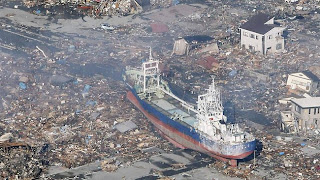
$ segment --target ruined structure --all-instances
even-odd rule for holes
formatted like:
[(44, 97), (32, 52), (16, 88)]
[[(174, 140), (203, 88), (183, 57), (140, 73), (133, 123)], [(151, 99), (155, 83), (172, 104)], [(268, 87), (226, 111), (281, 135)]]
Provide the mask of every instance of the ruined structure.
[(282, 121), (281, 122), (281, 129), (287, 132), (298, 132), (303, 131), (305, 132), (312, 129), (318, 129), (320, 126), (319, 127), (320, 113), (320, 97), (311, 97), (307, 98), (300, 98), (292, 99), (291, 101), (292, 105), (291, 107), (291, 111), (287, 111), (281, 112)]

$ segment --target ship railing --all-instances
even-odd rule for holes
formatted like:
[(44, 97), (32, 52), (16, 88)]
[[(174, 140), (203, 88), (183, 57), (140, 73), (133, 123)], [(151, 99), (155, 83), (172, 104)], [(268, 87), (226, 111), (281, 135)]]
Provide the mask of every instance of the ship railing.
[[(231, 134), (227, 134), (223, 133), (220, 134), (221, 137), (225, 137), (222, 139), (218, 138), (210, 136), (210, 135), (202, 131), (201, 132), (201, 136), (207, 139), (212, 140), (218, 141), (219, 143), (229, 145), (236, 145), (240, 143), (249, 142), (251, 141), (248, 138), (240, 140), (241, 141), (234, 141)], [(228, 137), (226, 139), (226, 136), (230, 136)], [(196, 131), (199, 131), (197, 128)]]
[(177, 100), (181, 103), (181, 105), (189, 111), (190, 110), (196, 113), (198, 113), (198, 112), (194, 107), (178, 97), (172, 93), (167, 91), (164, 89), (159, 87), (159, 89), (168, 95)]

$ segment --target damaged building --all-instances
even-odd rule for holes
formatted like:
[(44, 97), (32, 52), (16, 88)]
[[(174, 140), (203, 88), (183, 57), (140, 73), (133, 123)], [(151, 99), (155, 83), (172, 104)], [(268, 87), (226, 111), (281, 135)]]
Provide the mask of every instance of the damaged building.
[(298, 88), (296, 89), (306, 92), (311, 93), (317, 90), (319, 82), (320, 81), (318, 77), (311, 72), (309, 71), (302, 71), (304, 72), (297, 73), (293, 73), (288, 76), (287, 84), (286, 84), (289, 88), (294, 89)]
[(270, 15), (260, 13), (254, 16), (248, 21), (241, 26), (240, 25), (241, 42), (241, 46), (243, 49), (247, 49), (251, 51), (256, 52), (254, 51), (260, 52), (263, 54), (280, 52), (284, 50), (284, 41), (283, 32), (285, 28), (275, 23), (274, 18), (269, 16)]
[(290, 101), (292, 103), (290, 111), (285, 111), (281, 112), (281, 129), (286, 132), (301, 132), (299, 131), (307, 132), (308, 130), (317, 129), (320, 127), (319, 125), (320, 117), (320, 97), (310, 97), (306, 98), (295, 98)]
[(213, 38), (209, 36), (203, 35), (196, 35), (194, 36), (189, 36), (181, 37), (175, 40), (172, 54), (181, 55), (189, 55), (191, 50), (192, 51), (198, 49), (199, 49), (200, 54), (202, 52), (210, 52), (214, 53), (215, 52), (219, 52), (219, 50), (216, 42), (212, 42), (213, 40)]

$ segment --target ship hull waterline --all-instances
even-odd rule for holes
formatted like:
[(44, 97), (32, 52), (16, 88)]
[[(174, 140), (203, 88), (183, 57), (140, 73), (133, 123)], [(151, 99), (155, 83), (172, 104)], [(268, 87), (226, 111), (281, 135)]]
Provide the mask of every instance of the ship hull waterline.
[(239, 155), (231, 156), (233, 155), (225, 155), (214, 152), (209, 150), (203, 145), (189, 136), (181, 132), (167, 124), (164, 123), (155, 116), (150, 113), (144, 109), (135, 95), (130, 91), (128, 91), (127, 94), (127, 99), (141, 111), (157, 129), (160, 134), (166, 139), (177, 147), (181, 148), (182, 149), (191, 149), (208, 155), (216, 159), (224, 162), (228, 162), (233, 167), (237, 166), (237, 159), (243, 159), (253, 153), (253, 151), (249, 151), (241, 154)]

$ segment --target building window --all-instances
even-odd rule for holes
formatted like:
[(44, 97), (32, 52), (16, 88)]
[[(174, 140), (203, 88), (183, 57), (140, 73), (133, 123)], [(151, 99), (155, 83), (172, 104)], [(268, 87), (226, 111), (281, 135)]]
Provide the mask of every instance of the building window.
[(319, 115), (320, 108), (318, 108), (318, 113)]
[(311, 108), (309, 108), (309, 114), (311, 114)]
[(248, 33), (244, 31), (243, 30), (243, 35), (247, 37), (248, 37)]
[(314, 114), (316, 114), (316, 108), (314, 108)]
[(269, 34), (268, 39), (272, 39), (272, 35), (270, 35)]
[(293, 84), (299, 85), (302, 86), (306, 86), (309, 84), (296, 80), (293, 79), (291, 82)]
[(256, 38), (258, 41), (258, 36), (256, 34)]
[(255, 38), (255, 35), (254, 34), (250, 34), (250, 36), (251, 38)]
[(295, 107), (295, 111), (299, 113), (301, 113), (301, 107), (300, 107), (296, 105)]
[(276, 45), (276, 50), (282, 49), (282, 44), (280, 43)]

